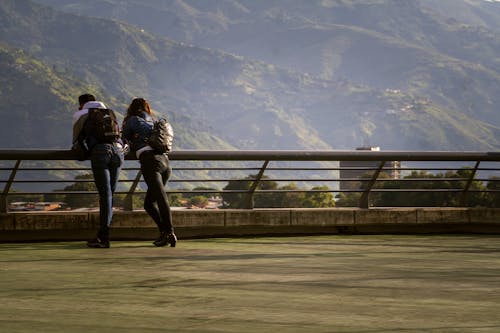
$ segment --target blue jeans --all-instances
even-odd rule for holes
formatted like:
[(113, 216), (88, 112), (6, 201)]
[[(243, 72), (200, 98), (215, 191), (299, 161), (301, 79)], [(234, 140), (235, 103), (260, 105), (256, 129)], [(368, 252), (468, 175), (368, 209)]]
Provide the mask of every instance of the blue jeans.
[(168, 158), (165, 154), (157, 154), (152, 151), (143, 151), (139, 157), (142, 175), (148, 187), (144, 203), (144, 209), (151, 217), (157, 225), (160, 232), (173, 232), (172, 217), (167, 195), (164, 189), (164, 187), (171, 174), (171, 169)]
[(109, 229), (111, 225), (113, 212), (113, 195), (117, 185), (119, 173), (124, 160), (123, 151), (120, 144), (113, 144), (106, 143), (102, 144), (96, 144), (92, 149), (90, 158), (95, 184), (99, 194), (100, 222), (99, 230), (97, 236), (102, 240), (109, 240)]

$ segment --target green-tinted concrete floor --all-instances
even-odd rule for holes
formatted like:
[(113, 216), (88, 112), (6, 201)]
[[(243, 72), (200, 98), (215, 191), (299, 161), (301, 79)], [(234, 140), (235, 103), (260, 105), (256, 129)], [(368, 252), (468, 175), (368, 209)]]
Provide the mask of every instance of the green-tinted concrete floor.
[(148, 242), (112, 242), (112, 249), (86, 249), (83, 242), (61, 243), (0, 244), (0, 332), (291, 332), (356, 332), (363, 333), (388, 332), (500, 332), (500, 237), (489, 236), (319, 236), (304, 237), (179, 240), (177, 248), (155, 248)]

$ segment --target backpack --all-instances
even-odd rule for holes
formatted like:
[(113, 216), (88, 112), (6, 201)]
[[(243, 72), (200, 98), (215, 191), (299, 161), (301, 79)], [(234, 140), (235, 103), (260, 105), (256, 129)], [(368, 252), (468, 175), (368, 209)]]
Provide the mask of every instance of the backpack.
[(100, 143), (111, 143), (115, 142), (119, 139), (120, 135), (120, 131), (118, 123), (114, 112), (110, 109), (92, 108), (88, 110), (88, 117), (87, 122), (85, 127), (87, 136), (93, 136)]
[(174, 132), (172, 127), (170, 123), (164, 118), (159, 119), (154, 121), (152, 131), (150, 135), (146, 140), (147, 144), (153, 148), (156, 151), (160, 153), (167, 153), (171, 151), (174, 136)]

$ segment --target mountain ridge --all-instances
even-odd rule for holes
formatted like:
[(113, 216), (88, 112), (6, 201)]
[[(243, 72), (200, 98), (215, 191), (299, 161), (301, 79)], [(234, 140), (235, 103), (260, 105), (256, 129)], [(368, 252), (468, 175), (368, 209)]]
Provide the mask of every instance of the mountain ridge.
[[(176, 125), (177, 148), (242, 149), (348, 149), (367, 142), (389, 149), (423, 149), (427, 150), (466, 149), (498, 149), (498, 126), (481, 121), (447, 103), (437, 103), (416, 91), (387, 92), (399, 87), (375, 88), (343, 78), (323, 78), (215, 49), (208, 49), (156, 36), (140, 27), (116, 21), (69, 14), (25, 0), (17, 1), (7, 0), (0, 4), (0, 41), (23, 49), (35, 58), (45, 61), (47, 66), (77, 78), (83, 84), (90, 87), (123, 114), (126, 105), (133, 96), (142, 95), (150, 100), (156, 111), (172, 119)], [(65, 100), (76, 98), (72, 92)], [(30, 21), (29, 27), (21, 23)], [(7, 111), (0, 108), (0, 115)]]

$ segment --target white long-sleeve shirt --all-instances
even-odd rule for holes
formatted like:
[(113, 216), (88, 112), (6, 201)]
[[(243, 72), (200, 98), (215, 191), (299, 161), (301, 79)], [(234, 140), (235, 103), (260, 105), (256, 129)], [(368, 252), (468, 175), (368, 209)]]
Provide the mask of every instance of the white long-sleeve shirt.
[(94, 108), (105, 109), (107, 108), (105, 104), (99, 101), (90, 101), (86, 103), (85, 103), (82, 108), (83, 109), (79, 110), (73, 114), (73, 125), (77, 122), (80, 117), (88, 113), (88, 109)]
[(73, 115), (73, 142), (75, 142), (83, 128), (84, 123), (85, 125), (86, 115), (88, 114), (88, 110), (92, 108), (98, 108), (103, 109), (107, 108), (105, 104), (99, 101), (89, 101), (83, 105), (82, 109), (77, 111)]

